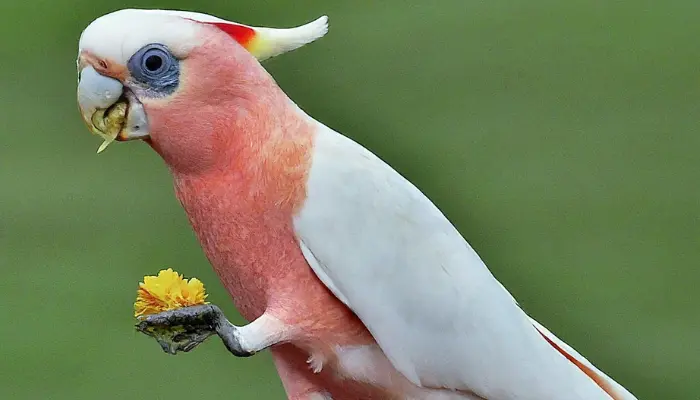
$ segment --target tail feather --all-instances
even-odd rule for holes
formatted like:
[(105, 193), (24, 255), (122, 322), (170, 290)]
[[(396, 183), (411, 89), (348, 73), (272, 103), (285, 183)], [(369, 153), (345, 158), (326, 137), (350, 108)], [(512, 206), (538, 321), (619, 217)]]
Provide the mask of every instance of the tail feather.
[(636, 400), (638, 399), (622, 386), (597, 368), (590, 362), (571, 347), (557, 337), (534, 319), (530, 318), (531, 322), (548, 343), (551, 345), (560, 353), (575, 365), (615, 400)]

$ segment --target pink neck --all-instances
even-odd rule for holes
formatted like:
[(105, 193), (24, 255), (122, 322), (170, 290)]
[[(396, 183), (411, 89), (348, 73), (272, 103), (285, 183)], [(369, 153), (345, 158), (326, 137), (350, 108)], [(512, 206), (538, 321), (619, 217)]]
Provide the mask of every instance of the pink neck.
[[(304, 201), (306, 176), (310, 162), (310, 150), (313, 137), (312, 123), (285, 98), (282, 115), (270, 116), (256, 114), (256, 117), (275, 124), (259, 124), (252, 121), (239, 121), (223, 125), (236, 128), (226, 133), (227, 151), (221, 152), (212, 168), (197, 172), (182, 172), (171, 166), (177, 195), (209, 260), (244, 317), (252, 320), (264, 312), (272, 294), (286, 291), (281, 286), (294, 285), (299, 271), (299, 261), (303, 259), (293, 233), (292, 216)], [(261, 104), (261, 108), (272, 109)]]
[(295, 238), (292, 225), (292, 216), (301, 206), (305, 197), (305, 184), (309, 167), (315, 122), (298, 109), (279, 88), (274, 80), (250, 54), (217, 29), (206, 31), (204, 43), (183, 62), (183, 70), (203, 72), (184, 74), (177, 92), (168, 100), (145, 103), (151, 129), (151, 145), (167, 163), (173, 175), (177, 195), (209, 260), (244, 317), (251, 319), (260, 315), (267, 307), (273, 293), (283, 293), (305, 274), (311, 276)]

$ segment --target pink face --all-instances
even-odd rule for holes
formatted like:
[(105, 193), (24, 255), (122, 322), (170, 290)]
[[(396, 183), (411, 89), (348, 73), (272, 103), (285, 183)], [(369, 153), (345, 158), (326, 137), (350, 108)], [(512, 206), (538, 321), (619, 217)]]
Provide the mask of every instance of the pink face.
[(210, 27), (202, 29), (203, 43), (193, 49), (185, 59), (179, 60), (179, 78), (173, 91), (164, 95), (136, 86), (133, 90), (145, 109), (149, 122), (150, 144), (166, 161), (170, 167), (182, 172), (208, 168), (222, 161), (222, 157), (230, 157), (245, 142), (263, 139), (251, 136), (251, 123), (269, 107), (272, 98), (278, 97), (281, 93), (270, 76), (250, 54), (226, 34)]
[(225, 142), (232, 138), (224, 134), (244, 122), (260, 101), (259, 97), (274, 88), (273, 81), (253, 56), (227, 34), (212, 26), (202, 25), (199, 30), (199, 44), (191, 48), (186, 57), (176, 57), (167, 46), (157, 43), (147, 44), (133, 55), (125, 65), (111, 59), (98, 56), (88, 50), (82, 51), (79, 58), (81, 70), (91, 66), (99, 75), (118, 81), (122, 86), (121, 101), (128, 102), (127, 117), (134, 118), (130, 113), (143, 113), (139, 130), (148, 134), (136, 135), (126, 126), (120, 130), (117, 140), (144, 139), (154, 147), (171, 167), (187, 170), (205, 168), (215, 162), (221, 152), (216, 150), (228, 147)]
[(81, 35), (78, 65), (80, 76), (78, 91), (79, 104), (85, 121), (93, 132), (105, 138), (107, 144), (112, 140), (144, 139), (163, 157), (173, 171), (185, 173), (207, 170), (244, 156), (241, 151), (253, 147), (260, 148), (273, 137), (294, 106), (257, 61), (296, 48), (325, 34), (327, 26), (325, 16), (305, 26), (287, 30), (253, 28), (197, 13), (153, 10), (121, 10), (97, 19)]

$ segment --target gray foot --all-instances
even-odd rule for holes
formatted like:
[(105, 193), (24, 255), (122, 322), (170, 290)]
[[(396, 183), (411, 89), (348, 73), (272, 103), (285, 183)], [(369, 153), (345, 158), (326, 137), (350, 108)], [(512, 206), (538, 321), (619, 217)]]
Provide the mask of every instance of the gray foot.
[(147, 316), (136, 325), (137, 330), (156, 339), (163, 350), (167, 353), (175, 355), (178, 351), (189, 352), (212, 335), (218, 335), (231, 353), (239, 357), (246, 357), (254, 354), (254, 351), (246, 351), (241, 344), (238, 328), (228, 321), (221, 310), (216, 305), (200, 305), (177, 309)]

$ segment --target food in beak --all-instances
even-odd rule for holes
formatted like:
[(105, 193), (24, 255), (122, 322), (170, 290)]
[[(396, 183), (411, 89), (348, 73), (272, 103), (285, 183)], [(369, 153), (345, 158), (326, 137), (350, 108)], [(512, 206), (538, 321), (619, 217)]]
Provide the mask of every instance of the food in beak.
[(105, 150), (109, 144), (116, 140), (125, 125), (127, 117), (128, 105), (126, 99), (121, 99), (107, 109), (97, 109), (91, 118), (91, 122), (95, 129), (93, 132), (104, 139), (104, 141), (97, 150), (98, 154)]

